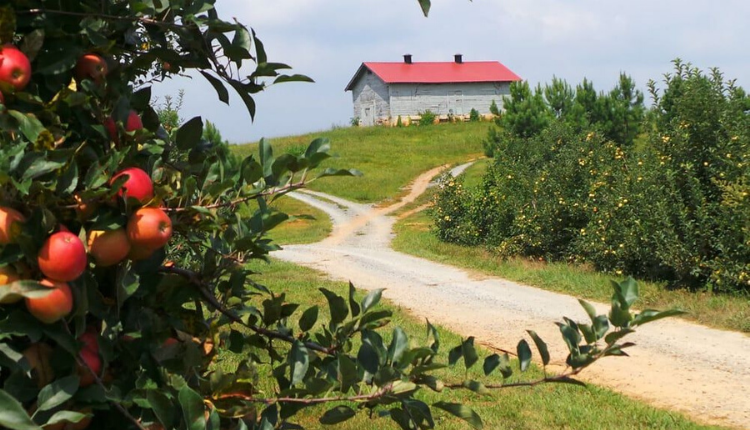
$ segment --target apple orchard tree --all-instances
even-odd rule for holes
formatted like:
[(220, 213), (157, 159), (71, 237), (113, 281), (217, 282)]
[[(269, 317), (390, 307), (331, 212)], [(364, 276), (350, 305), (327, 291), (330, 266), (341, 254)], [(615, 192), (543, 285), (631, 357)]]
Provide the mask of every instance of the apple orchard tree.
[[(225, 149), (202, 140), (203, 120), (198, 116), (167, 132), (151, 104), (151, 87), (172, 75), (194, 70), (210, 82), (220, 100), (227, 103), (231, 92), (242, 100), (251, 118), (255, 112), (253, 95), (272, 83), (310, 80), (304, 76), (279, 74), (287, 65), (271, 62), (254, 31), (237, 22), (222, 20), (209, 0), (9, 0), (0, 5), (0, 349), (0, 427), (16, 429), (204, 429), (296, 429), (295, 414), (310, 405), (331, 404), (317, 419), (323, 424), (337, 424), (367, 409), (405, 429), (434, 427), (433, 413), (449, 413), (481, 429), (481, 418), (462, 404), (440, 401), (429, 405), (420, 399), (420, 390), (466, 389), (476, 391), (520, 385), (484, 385), (479, 381), (441, 381), (435, 371), (461, 362), (470, 368), (480, 361), (471, 338), (451, 349), (445, 361), (436, 329), (429, 324), (427, 345), (415, 345), (400, 328), (388, 328), (390, 311), (377, 307), (382, 291), (373, 291), (357, 302), (352, 286), (347, 298), (321, 288), (328, 304), (326, 321), (320, 320), (318, 306), (303, 308), (255, 282), (243, 263), (276, 249), (265, 234), (287, 216), (269, 211), (265, 203), (321, 177), (357, 174), (350, 170), (316, 169), (330, 154), (327, 140), (314, 140), (303, 155), (275, 155), (267, 142), (260, 142), (258, 154), (235, 162)], [(574, 382), (573, 376), (603, 356), (624, 355), (622, 339), (637, 326), (675, 312), (629, 311), (638, 294), (634, 281), (615, 284), (611, 313), (599, 316), (583, 301), (590, 323), (558, 322), (569, 351), (565, 373), (523, 383)], [(512, 372), (508, 355), (491, 354), (482, 361), (484, 373), (500, 372), (506, 379)], [(521, 372), (529, 366), (532, 352), (526, 339), (517, 344)], [(550, 360), (544, 340), (528, 332), (545, 366)], [(236, 215), (242, 206), (251, 208), (249, 218)], [(259, 364), (273, 370), (259, 375)]]

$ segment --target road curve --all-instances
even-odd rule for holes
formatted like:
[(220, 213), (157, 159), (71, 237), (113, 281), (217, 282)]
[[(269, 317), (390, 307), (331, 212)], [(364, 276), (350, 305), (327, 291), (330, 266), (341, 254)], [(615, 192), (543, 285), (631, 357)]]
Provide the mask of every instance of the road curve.
[[(588, 319), (575, 298), (494, 277), (478, 277), (463, 270), (394, 251), (390, 247), (394, 217), (387, 215), (417, 198), (443, 168), (437, 168), (425, 173), (415, 180), (408, 195), (394, 205), (384, 208), (350, 202), (340, 198), (315, 192), (293, 193), (293, 197), (324, 211), (331, 217), (334, 227), (332, 235), (315, 244), (285, 246), (283, 250), (272, 253), (274, 257), (323, 271), (333, 278), (352, 282), (360, 289), (388, 288), (383, 295), (414, 315), (443, 325), (465, 336), (474, 335), (480, 343), (496, 349), (514, 350), (518, 340), (526, 335), (525, 329), (534, 330), (548, 342), (554, 364), (562, 366), (567, 351), (554, 322), (565, 316), (582, 321)], [(718, 330), (674, 318), (652, 323), (639, 329), (630, 339), (638, 345), (628, 350), (632, 357), (604, 359), (585, 371), (581, 379), (607, 387), (658, 406), (682, 412), (699, 422), (738, 428), (750, 428), (750, 338), (740, 333)], [(593, 303), (601, 314), (608, 310), (608, 305)]]

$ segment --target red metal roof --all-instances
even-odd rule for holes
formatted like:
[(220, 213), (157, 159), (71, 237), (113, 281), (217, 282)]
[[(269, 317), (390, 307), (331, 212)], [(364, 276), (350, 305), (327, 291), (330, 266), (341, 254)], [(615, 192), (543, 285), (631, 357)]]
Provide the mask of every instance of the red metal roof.
[(351, 90), (355, 80), (365, 68), (369, 69), (386, 83), (459, 83), (482, 82), (501, 82), (518, 81), (522, 79), (501, 63), (496, 61), (487, 61), (483, 62), (414, 62), (410, 64), (402, 62), (364, 62), (347, 86), (345, 90)]

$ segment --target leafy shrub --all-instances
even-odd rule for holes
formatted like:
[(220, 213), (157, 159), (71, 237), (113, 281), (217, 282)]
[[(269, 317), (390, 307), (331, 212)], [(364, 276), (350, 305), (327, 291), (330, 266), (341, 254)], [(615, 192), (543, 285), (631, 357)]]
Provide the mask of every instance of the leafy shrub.
[(399, 128), (403, 127), (403, 124), (401, 116), (399, 114), (398, 118), (397, 116), (396, 127), (400, 127)]
[(470, 112), (469, 118), (470, 122), (477, 122), (481, 121), (481, 117), (479, 113), (479, 111), (474, 108), (472, 108)]
[(361, 125), (361, 121), (359, 117), (354, 117), (350, 118), (350, 125), (353, 127), (357, 127)]
[[(726, 290), (750, 290), (750, 176), (748, 161), (750, 154), (750, 118), (747, 114), (748, 95), (714, 69), (710, 75), (677, 61), (675, 74), (666, 76), (664, 92), (658, 92), (654, 83), (649, 84), (656, 108), (648, 115), (652, 122), (636, 147), (632, 143), (642, 115), (640, 97), (625, 74), (610, 95), (595, 97), (588, 82), (576, 88), (578, 100), (570, 104), (570, 88), (558, 82), (547, 90), (557, 118), (528, 136), (531, 112), (508, 111), (518, 117), (510, 122), (505, 115), (502, 123), (511, 125), (510, 129), (492, 128), (484, 144), (485, 152), (496, 158), (479, 191), (461, 190), (460, 195), (443, 187), (436, 199), (442, 213), (434, 215), (439, 238), (461, 244), (485, 244), (505, 255), (521, 255), (568, 261), (587, 261), (602, 270), (673, 281), (684, 286)], [(515, 87), (516, 98), (505, 103), (528, 106), (534, 96), (527, 87)], [(597, 102), (619, 115), (619, 120), (590, 120), (597, 117)], [(439, 215), (450, 216), (453, 224), (440, 219)], [(567, 113), (577, 111), (578, 120)], [(583, 108), (569, 111), (567, 106)]]
[(501, 115), (500, 111), (497, 105), (495, 100), (493, 99), (492, 101), (489, 109), (492, 114), (497, 117)]
[(428, 126), (434, 124), (437, 117), (437, 115), (431, 111), (430, 110), (426, 110), (426, 111), (420, 113), (420, 117), (419, 124), (421, 126)]

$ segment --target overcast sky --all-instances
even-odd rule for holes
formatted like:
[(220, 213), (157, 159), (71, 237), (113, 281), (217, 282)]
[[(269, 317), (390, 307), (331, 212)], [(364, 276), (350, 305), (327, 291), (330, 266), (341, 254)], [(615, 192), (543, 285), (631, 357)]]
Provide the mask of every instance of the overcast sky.
[(644, 91), (648, 78), (658, 81), (673, 68), (671, 62), (676, 56), (703, 69), (719, 67), (727, 78), (736, 78), (740, 86), (750, 89), (750, 0), (632, 0), (626, 1), (572, 0), (434, 0), (429, 18), (424, 18), (415, 0), (218, 0), (215, 7), (224, 19), (234, 18), (255, 29), (266, 48), (270, 61), (290, 64), (294, 72), (310, 75), (317, 83), (288, 83), (270, 87), (256, 98), (258, 108), (255, 123), (251, 122), (242, 102), (230, 91), (230, 107), (218, 101), (213, 90), (202, 77), (168, 81), (153, 88), (156, 95), (175, 94), (181, 88), (186, 90), (182, 116), (186, 119), (199, 115), (217, 124), (223, 136), (234, 144), (255, 141), (262, 137), (275, 137), (329, 129), (332, 125), (347, 125), (353, 115), (351, 92), (344, 92), (344, 88), (363, 61), (402, 61), (402, 54), (411, 53), (415, 61), (452, 61), (454, 53), (462, 53), (465, 61), (498, 60), (532, 84), (548, 82), (554, 74), (574, 85), (587, 76), (598, 90), (608, 90), (614, 85), (620, 71), (630, 74)]

